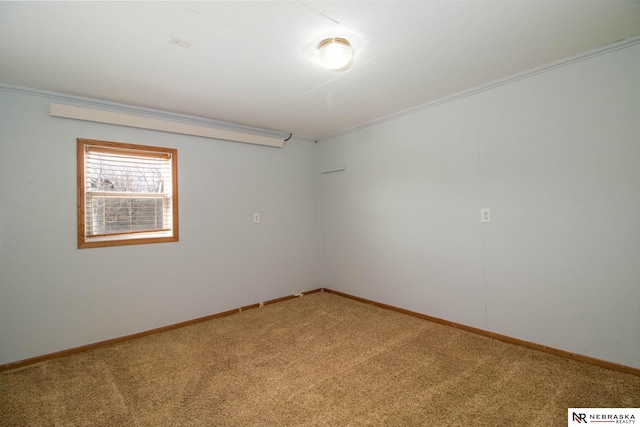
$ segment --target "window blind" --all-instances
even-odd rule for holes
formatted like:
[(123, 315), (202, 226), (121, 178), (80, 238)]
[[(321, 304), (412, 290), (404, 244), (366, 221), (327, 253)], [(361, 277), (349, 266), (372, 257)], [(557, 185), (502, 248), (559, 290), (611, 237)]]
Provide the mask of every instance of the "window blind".
[(99, 146), (85, 145), (84, 159), (85, 227), (86, 237), (94, 237), (138, 233), (161, 232), (170, 231), (172, 226), (172, 154), (152, 151), (121, 149)]

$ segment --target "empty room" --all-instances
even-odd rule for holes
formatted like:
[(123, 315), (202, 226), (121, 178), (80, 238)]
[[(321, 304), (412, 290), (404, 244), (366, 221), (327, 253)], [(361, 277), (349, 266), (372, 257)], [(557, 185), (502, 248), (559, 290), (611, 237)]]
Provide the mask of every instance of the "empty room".
[(596, 422), (637, 424), (640, 417), (640, 0), (394, 1), (0, 2), (0, 308), (0, 426), (559, 426)]

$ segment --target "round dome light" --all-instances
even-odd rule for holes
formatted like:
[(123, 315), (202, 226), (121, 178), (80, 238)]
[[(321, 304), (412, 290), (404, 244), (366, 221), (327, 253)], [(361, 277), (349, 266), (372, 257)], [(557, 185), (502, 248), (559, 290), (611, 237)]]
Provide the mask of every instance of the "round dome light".
[(322, 40), (318, 45), (318, 53), (321, 64), (326, 68), (333, 70), (342, 70), (350, 66), (353, 60), (354, 50), (347, 39), (336, 37)]

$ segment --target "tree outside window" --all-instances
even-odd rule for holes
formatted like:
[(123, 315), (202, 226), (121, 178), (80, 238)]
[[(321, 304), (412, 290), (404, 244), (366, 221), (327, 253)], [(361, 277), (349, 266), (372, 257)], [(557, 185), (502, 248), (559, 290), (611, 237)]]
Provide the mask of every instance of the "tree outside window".
[(177, 150), (167, 148), (82, 139), (78, 139), (78, 199), (79, 203), (78, 230), (78, 248), (178, 241), (177, 205)]

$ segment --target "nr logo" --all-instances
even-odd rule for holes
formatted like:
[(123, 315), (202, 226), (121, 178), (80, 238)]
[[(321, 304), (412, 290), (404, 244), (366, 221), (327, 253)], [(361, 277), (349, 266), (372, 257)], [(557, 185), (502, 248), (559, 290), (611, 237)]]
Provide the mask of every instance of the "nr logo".
[(577, 413), (573, 412), (573, 421), (579, 423), (583, 423), (581, 422), (587, 423), (586, 416), (586, 414), (582, 413)]

